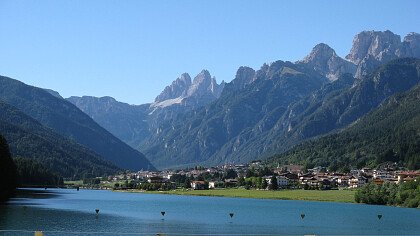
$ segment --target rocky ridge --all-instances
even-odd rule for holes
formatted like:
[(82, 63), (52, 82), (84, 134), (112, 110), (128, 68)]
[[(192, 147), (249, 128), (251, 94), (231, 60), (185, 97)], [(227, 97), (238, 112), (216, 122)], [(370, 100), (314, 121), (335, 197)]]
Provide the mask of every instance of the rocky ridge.
[[(269, 152), (282, 151), (303, 140), (344, 127), (376, 106), (387, 96), (371, 98), (362, 90), (339, 95), (353, 87), (368, 88), (365, 83), (359, 84), (380, 66), (394, 59), (405, 57), (419, 57), (420, 38), (418, 33), (409, 33), (401, 43), (401, 37), (389, 31), (364, 31), (355, 36), (351, 51), (345, 58), (341, 58), (331, 47), (323, 43), (316, 45), (306, 57), (294, 63), (281, 61), (265, 64), (258, 70), (243, 66), (238, 69), (235, 78), (229, 83), (218, 84), (205, 69), (192, 80), (185, 72), (161, 93), (152, 104), (144, 104), (148, 130), (148, 134), (137, 148), (145, 152), (152, 162), (160, 167), (164, 167), (203, 162), (215, 164), (226, 162), (241, 162), (250, 160), (256, 156), (264, 157)], [(353, 96), (353, 92), (359, 93), (363, 92), (365, 98), (371, 103), (359, 109), (355, 103), (357, 96)], [(330, 100), (333, 98), (346, 103), (353, 102), (350, 108)], [(320, 125), (325, 120), (331, 121), (331, 123)], [(190, 152), (183, 152), (183, 144)]]

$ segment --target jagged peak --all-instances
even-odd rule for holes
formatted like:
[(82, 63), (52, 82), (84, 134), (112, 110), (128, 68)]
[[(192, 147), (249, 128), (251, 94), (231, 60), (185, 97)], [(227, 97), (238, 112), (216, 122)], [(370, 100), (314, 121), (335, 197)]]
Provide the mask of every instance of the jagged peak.
[(413, 37), (411, 36), (419, 37), (420, 35), (420, 34), (415, 32), (412, 32), (408, 33), (405, 37), (405, 38), (408, 37)]
[(203, 96), (209, 96), (208, 94), (212, 94), (212, 96), (218, 97), (224, 87), (224, 83), (219, 85), (216, 80), (216, 78), (211, 76), (209, 70), (203, 69), (200, 73), (195, 76), (191, 83), (191, 78), (188, 73), (184, 73), (163, 90), (160, 95), (156, 97), (155, 102), (153, 106), (157, 104), (163, 104), (162, 102), (168, 101), (165, 104), (169, 106), (173, 104), (179, 104), (185, 101), (184, 99), (192, 96), (196, 98)]
[(354, 38), (366, 36), (373, 37), (392, 37), (401, 38), (400, 35), (398, 35), (389, 30), (382, 31), (370, 30), (371, 31), (366, 30), (364, 31), (359, 32), (361, 33), (356, 34)]
[(324, 43), (320, 43), (313, 47), (312, 51), (300, 62), (307, 63), (316, 60), (323, 60), (328, 59), (332, 57), (336, 57), (337, 56), (335, 50), (333, 49), (328, 45)]
[(185, 81), (189, 81), (191, 84), (191, 78), (189, 74), (185, 72), (186, 73), (180, 74), (182, 75), (178, 78), (176, 79), (178, 80)]
[(205, 81), (211, 81), (211, 77), (212, 78), (208, 70), (204, 69), (194, 78), (193, 83), (194, 84), (196, 84), (201, 83)]
[(409, 42), (416, 41), (420, 41), (420, 34), (415, 32), (411, 32), (405, 36), (403, 42)]
[(240, 89), (244, 87), (246, 85), (250, 83), (255, 80), (256, 71), (253, 68), (245, 66), (240, 66), (242, 67), (239, 67), (236, 73), (234, 80), (232, 80), (232, 84), (235, 85), (236, 89)]
[(170, 99), (176, 98), (182, 95), (191, 85), (192, 84), (190, 75), (187, 73), (183, 73), (183, 74), (171, 83), (171, 85), (165, 87), (165, 89), (155, 98), (155, 102), (160, 102), (165, 100)]
[(382, 52), (386, 50), (387, 54), (392, 53), (400, 46), (401, 42), (401, 36), (393, 33), (389, 30), (381, 31), (370, 31), (363, 31), (355, 35), (350, 53), (345, 57), (350, 61), (358, 65), (367, 55), (372, 55), (375, 57), (381, 57), (379, 59), (380, 61), (383, 54)]

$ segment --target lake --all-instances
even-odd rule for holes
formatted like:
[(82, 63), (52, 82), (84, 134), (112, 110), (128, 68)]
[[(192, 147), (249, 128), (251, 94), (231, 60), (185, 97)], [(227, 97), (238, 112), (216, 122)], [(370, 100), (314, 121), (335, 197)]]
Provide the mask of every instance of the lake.
[[(341, 203), (277, 200), (269, 200), (234, 198), (186, 196), (172, 195), (115, 192), (102, 190), (45, 189), (26, 189), (23, 195), (13, 199), (6, 205), (0, 206), (0, 235), (34, 235), (33, 230), (43, 230), (45, 235), (155, 235), (159, 233), (167, 235), (332, 235), (387, 235), (420, 235), (420, 210), (394, 207)], [(95, 214), (95, 209), (100, 209), (99, 214)], [(377, 219), (379, 214), (383, 215), (381, 219)], [(234, 213), (232, 218), (228, 213)], [(166, 212), (163, 217), (161, 211)], [(305, 214), (302, 220), (301, 214)]]

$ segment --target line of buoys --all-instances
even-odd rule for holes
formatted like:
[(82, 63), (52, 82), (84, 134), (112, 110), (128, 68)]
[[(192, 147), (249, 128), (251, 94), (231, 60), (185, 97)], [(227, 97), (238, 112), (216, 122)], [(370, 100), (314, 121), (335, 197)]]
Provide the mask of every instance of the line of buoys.
[[(303, 213), (301, 213), (300, 216), (302, 220), (304, 219), (306, 215)], [(377, 216), (380, 221), (383, 216), (382, 214), (378, 214)]]
[[(302, 220), (304, 219), (306, 215), (303, 213), (301, 213), (300, 216)], [(382, 214), (378, 214), (377, 216), (380, 221), (383, 216)], [(166, 213), (165, 211), (162, 211), (160, 212), (163, 217), (164, 217)], [(231, 213), (229, 213), (230, 218), (233, 218), (234, 214), (232, 211)], [(95, 209), (96, 214), (98, 215), (100, 210), (99, 209)], [(25, 211), (27, 207), (25, 206), (23, 206), (23, 208)]]

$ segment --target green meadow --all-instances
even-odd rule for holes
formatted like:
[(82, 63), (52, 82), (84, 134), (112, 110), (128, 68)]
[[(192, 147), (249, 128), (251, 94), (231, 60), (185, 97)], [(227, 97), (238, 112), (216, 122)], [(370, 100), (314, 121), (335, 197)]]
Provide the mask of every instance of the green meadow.
[(275, 191), (259, 190), (233, 189), (225, 189), (203, 190), (182, 190), (180, 189), (168, 191), (150, 192), (146, 192), (149, 193), (174, 194), (179, 195), (206, 196), (227, 197), (249, 198), (268, 199), (291, 200), (319, 201), (340, 202), (355, 203), (354, 199), (355, 191), (349, 190), (329, 190), (325, 191), (319, 190), (279, 190)]

